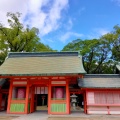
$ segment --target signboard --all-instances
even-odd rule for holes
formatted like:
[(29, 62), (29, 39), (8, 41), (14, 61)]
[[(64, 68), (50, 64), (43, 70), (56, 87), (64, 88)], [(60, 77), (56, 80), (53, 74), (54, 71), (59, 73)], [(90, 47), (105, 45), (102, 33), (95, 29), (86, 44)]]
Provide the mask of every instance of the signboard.
[(66, 81), (52, 81), (51, 84), (66, 84)]

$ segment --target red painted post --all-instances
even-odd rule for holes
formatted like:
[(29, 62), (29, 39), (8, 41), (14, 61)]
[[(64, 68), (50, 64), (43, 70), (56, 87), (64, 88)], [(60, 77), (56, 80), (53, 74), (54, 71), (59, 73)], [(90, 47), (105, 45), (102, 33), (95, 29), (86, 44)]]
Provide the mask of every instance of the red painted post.
[(66, 113), (69, 114), (70, 114), (70, 100), (69, 87), (69, 82), (70, 81), (66, 80), (66, 111), (67, 109)]
[(51, 114), (51, 91), (52, 93), (51, 88), (51, 80), (49, 80), (48, 91), (48, 114)]
[(28, 109), (29, 97), (29, 79), (27, 82), (26, 90), (26, 94), (25, 107), (25, 113), (27, 114), (28, 113)]
[(10, 113), (10, 107), (12, 96), (13, 83), (12, 79), (10, 82), (10, 86), (8, 99), (8, 100), (7, 113)]
[(88, 96), (88, 92), (89, 91), (85, 90), (85, 99), (86, 97), (85, 101), (86, 100), (84, 104), (85, 104), (85, 108), (86, 114), (88, 113), (87, 110), (87, 102)]
[(32, 89), (31, 94), (31, 107), (29, 108), (31, 108), (30, 112), (34, 112), (34, 107), (35, 99), (34, 101), (35, 96), (34, 98), (35, 94), (35, 87), (33, 86), (30, 88)]

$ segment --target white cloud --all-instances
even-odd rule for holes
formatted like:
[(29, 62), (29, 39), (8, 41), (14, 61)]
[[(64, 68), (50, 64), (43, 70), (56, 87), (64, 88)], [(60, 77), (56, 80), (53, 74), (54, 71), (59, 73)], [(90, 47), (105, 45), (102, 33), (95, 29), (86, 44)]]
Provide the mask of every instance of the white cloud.
[[(9, 12), (18, 12), (22, 13), (22, 17), (21, 20), (25, 23), (23, 24), (27, 24), (32, 27), (36, 27), (39, 28), (41, 36), (47, 34), (52, 31), (57, 29), (59, 26), (59, 20), (61, 19), (62, 15), (62, 10), (66, 9), (68, 5), (68, 0), (19, 0), (9, 0), (11, 1), (5, 0), (1, 0), (0, 3), (0, 13), (1, 17), (0, 18), (0, 22), (1, 22), (7, 26), (8, 26), (7, 22), (6, 13)], [(26, 18), (28, 19), (25, 19)]]
[(108, 29), (104, 28), (94, 28), (90, 34), (85, 36), (87, 37), (85, 38), (89, 39), (93, 39), (96, 38), (96, 39), (102, 36), (103, 35), (104, 35), (110, 32)]
[(99, 36), (103, 35), (108, 34), (106, 33), (111, 32), (109, 30), (105, 29), (98, 29), (97, 33), (98, 31), (98, 35), (101, 35)]
[(69, 30), (73, 27), (73, 23), (71, 18), (70, 17), (68, 21), (66, 25), (65, 23), (65, 27), (68, 31)]
[(120, 6), (120, 0), (110, 0), (115, 3), (119, 6)]
[(19, 0), (21, 1), (17, 0), (19, 1), (15, 0), (9, 0), (11, 1), (5, 0), (0, 0), (0, 22), (1, 22), (6, 26), (8, 27), (7, 19), (6, 14), (8, 12), (18, 12), (22, 13), (22, 17), (21, 20), (24, 16), (25, 18), (25, 16), (27, 12), (27, 5), (28, 1), (26, 0)]
[(73, 32), (66, 32), (65, 34), (61, 36), (60, 40), (64, 43), (69, 39), (71, 38), (69, 37), (78, 37), (76, 38), (81, 37), (84, 35), (79, 33)]

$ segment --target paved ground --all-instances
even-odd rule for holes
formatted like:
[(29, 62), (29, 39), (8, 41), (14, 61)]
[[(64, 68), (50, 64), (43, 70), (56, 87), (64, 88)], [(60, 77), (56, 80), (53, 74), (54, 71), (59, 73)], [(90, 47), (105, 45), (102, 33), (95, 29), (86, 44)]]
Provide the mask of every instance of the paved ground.
[(6, 112), (0, 112), (0, 120), (47, 120), (48, 116), (47, 112), (42, 111), (44, 112), (39, 111), (37, 112), (33, 112), (35, 113), (20, 115), (22, 114), (6, 114)]
[(31, 114), (24, 115), (12, 114), (6, 114), (6, 112), (0, 112), (0, 120), (120, 120), (120, 115), (87, 115), (83, 113), (78, 112), (74, 112), (69, 115), (48, 115), (47, 112), (44, 112), (38, 111), (36, 112), (35, 112)]
[(0, 120), (12, 120), (19, 117), (15, 116), (0, 116)]
[(87, 117), (67, 117), (61, 118), (63, 117), (58, 117), (54, 118), (56, 117), (52, 118), (48, 118), (47, 120), (120, 120), (120, 117), (116, 117), (112, 118), (114, 117), (110, 118), (112, 117), (99, 116), (91, 116)]

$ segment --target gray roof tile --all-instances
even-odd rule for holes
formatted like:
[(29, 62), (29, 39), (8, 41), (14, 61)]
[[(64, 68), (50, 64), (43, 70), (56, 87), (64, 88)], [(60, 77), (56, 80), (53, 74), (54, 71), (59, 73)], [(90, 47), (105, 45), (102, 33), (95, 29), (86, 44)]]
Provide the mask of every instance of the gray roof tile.
[(116, 75), (112, 74), (114, 75), (110, 74), (112, 75), (85, 75), (85, 76), (83, 79), (79, 79), (78, 81), (78, 85), (83, 88), (120, 88), (120, 75)]
[(86, 73), (83, 67), (82, 62), (82, 57), (80, 56), (79, 58), (78, 53), (79, 52), (66, 52), (68, 53), (60, 52), (55, 52), (51, 53), (16, 53), (10, 53), (5, 61), (0, 68), (0, 75), (45, 75), (68, 74), (73, 74)]

